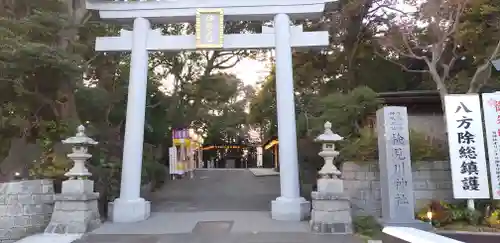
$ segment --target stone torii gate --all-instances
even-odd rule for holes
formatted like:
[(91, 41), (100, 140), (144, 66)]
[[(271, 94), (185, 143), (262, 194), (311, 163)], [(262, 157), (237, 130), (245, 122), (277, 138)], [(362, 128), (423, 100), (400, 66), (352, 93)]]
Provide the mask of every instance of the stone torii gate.
[[(130, 79), (129, 83), (120, 196), (113, 202), (112, 221), (117, 222), (135, 222), (147, 219), (150, 214), (150, 202), (140, 198), (140, 191), (146, 99), (148, 64), (148, 51), (175, 51), (209, 49), (264, 49), (275, 48), (277, 91), (278, 134), (280, 140), (279, 154), (280, 162), (280, 176), (281, 196), (272, 201), (271, 206), (272, 218), (278, 220), (298, 221), (307, 218), (310, 213), (310, 203), (300, 196), (300, 192), (296, 133), (296, 125), (292, 62), (292, 47), (328, 47), (328, 31), (304, 32), (301, 26), (291, 26), (290, 20), (315, 19), (320, 18), (324, 10), (327, 0), (189, 0), (127, 1), (87, 0), (86, 5), (87, 9), (98, 10), (102, 19), (127, 24), (133, 23), (133, 31), (122, 30), (119, 37), (99, 37), (96, 41), (96, 51), (126, 51), (131, 53)], [(224, 21), (252, 21), (250, 20), (265, 21), (274, 20), (274, 28), (263, 28), (263, 33), (255, 34), (224, 34)], [(151, 24), (168, 24), (196, 21), (196, 35), (170, 36), (163, 35), (160, 31), (151, 28)]]

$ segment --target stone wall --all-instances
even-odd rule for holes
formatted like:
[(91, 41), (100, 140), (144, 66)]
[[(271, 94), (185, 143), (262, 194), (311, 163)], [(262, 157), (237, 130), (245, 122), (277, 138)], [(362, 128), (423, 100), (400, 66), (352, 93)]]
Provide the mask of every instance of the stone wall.
[(42, 233), (50, 220), (51, 215), (53, 211), (54, 199), (54, 189), (52, 180), (29, 180), (25, 181), (21, 181), (2, 183), (0, 185), (0, 243), (7, 243), (14, 242), (24, 237), (37, 233)]
[[(344, 180), (344, 188), (346, 192), (351, 198), (351, 204), (354, 215), (372, 215), (377, 217), (381, 217), (381, 207), (380, 176), (378, 162), (345, 162), (342, 166), (342, 176)], [(439, 161), (429, 162), (416, 162), (412, 163), (413, 181), (416, 210), (425, 207), (431, 199), (449, 201), (453, 199), (451, 174), (449, 161)]]

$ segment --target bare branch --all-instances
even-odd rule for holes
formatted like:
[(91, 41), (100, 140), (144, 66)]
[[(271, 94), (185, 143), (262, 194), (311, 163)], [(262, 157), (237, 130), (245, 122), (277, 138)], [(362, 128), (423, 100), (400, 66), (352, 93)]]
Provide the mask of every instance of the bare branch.
[(448, 64), (442, 64), (443, 72), (441, 76), (441, 80), (444, 81), (449, 77), (450, 71), (453, 66), (458, 58), (455, 56), (453, 56)]
[[(410, 53), (412, 52), (408, 53), (401, 49), (397, 47), (392, 43), (381, 42), (380, 44), (385, 47), (389, 49), (394, 50), (398, 55), (406, 57), (411, 58), (419, 59), (417, 55)], [(406, 47), (403, 49), (407, 49)]]
[(468, 93), (476, 93), (482, 85), (484, 85), (488, 80), (491, 76), (491, 62), (496, 58), (497, 58), (500, 53), (500, 40), (496, 45), (495, 49), (489, 58), (489, 59), (486, 60), (484, 64), (480, 65), (477, 69), (471, 81), (469, 86)]
[(416, 55), (412, 49), (411, 44), (410, 46), (409, 40), (406, 34), (400, 31), (401, 35), (402, 35), (402, 39), (403, 43), (410, 54), (411, 55), (410, 57), (420, 60), (423, 60), (427, 57), (423, 56), (420, 56)]
[(418, 73), (427, 73), (430, 71), (426, 70), (418, 70), (410, 69), (406, 66), (401, 63), (398, 62), (391, 59), (375, 50), (375, 54), (380, 57), (394, 64), (399, 66), (400, 67), (405, 71), (407, 72)]
[[(220, 68), (221, 66), (229, 61), (235, 57), (236, 56), (232, 56), (232, 55), (228, 57), (221, 60), (214, 64), (214, 68)], [(219, 56), (219, 57), (223, 57), (221, 56), (223, 55)]]
[[(438, 42), (433, 45), (432, 50), (432, 58), (434, 65), (441, 60), (443, 53), (445, 49), (445, 44), (451, 37), (451, 36), (455, 34), (459, 27), (460, 18), (465, 10), (465, 3), (461, 3), (457, 8), (455, 14), (450, 14), (447, 23), (451, 23), (451, 27), (447, 30), (442, 30), (439, 37)], [(453, 37), (454, 51), (456, 51), (456, 39)], [(455, 62), (452, 57), (453, 63)]]
[(162, 101), (159, 101), (154, 104), (148, 105), (145, 107), (150, 108), (155, 108), (162, 104)]
[[(461, 4), (460, 5), (455, 15), (456, 16), (450, 15), (450, 17), (449, 22), (452, 23), (450, 30), (447, 32), (446, 37), (448, 37), (454, 34), (455, 34), (458, 29), (460, 22), (460, 18), (464, 12), (465, 10), (465, 3)], [(454, 20), (453, 18), (454, 16)]]
[(368, 14), (371, 14), (378, 11), (382, 9), (386, 9), (397, 12), (401, 14), (406, 15), (410, 13), (401, 10), (394, 7), (389, 4), (381, 4), (369, 11), (368, 10)]

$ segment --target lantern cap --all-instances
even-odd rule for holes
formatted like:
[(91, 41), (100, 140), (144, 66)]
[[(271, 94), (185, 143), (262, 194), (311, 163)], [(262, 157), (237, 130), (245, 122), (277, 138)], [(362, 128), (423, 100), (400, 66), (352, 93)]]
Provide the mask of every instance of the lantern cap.
[(62, 141), (63, 144), (82, 144), (95, 145), (99, 143), (97, 142), (91, 138), (88, 137), (85, 133), (85, 127), (82, 125), (81, 125), (77, 127), (77, 132), (75, 136), (68, 138)]
[(318, 136), (315, 140), (317, 142), (331, 142), (340, 141), (344, 139), (344, 138), (337, 134), (332, 131), (332, 126), (331, 122), (327, 121), (324, 125), (324, 133)]

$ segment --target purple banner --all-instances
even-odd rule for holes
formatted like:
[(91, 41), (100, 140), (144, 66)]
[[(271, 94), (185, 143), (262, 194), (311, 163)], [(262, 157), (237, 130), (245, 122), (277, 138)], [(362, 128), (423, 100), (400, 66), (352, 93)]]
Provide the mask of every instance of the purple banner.
[(188, 129), (174, 129), (172, 133), (173, 139), (185, 139), (189, 138), (189, 133)]

